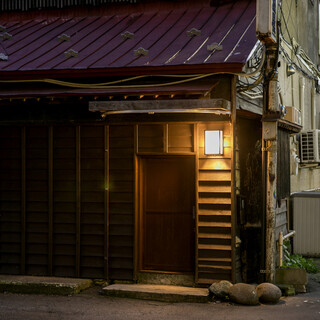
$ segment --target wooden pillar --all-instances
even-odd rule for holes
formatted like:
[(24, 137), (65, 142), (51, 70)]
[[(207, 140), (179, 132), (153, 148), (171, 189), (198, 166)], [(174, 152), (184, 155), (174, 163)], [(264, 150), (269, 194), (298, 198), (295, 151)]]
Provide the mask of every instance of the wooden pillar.
[(276, 216), (277, 194), (277, 120), (279, 117), (279, 106), (277, 88), (277, 78), (276, 74), (277, 64), (277, 47), (273, 45), (268, 45), (267, 50), (266, 79), (264, 96), (265, 94), (263, 113), (262, 149), (264, 162), (263, 166), (264, 184), (264, 190), (265, 232), (265, 265), (266, 281), (273, 283), (275, 279), (276, 253), (275, 217)]
[(81, 247), (80, 238), (80, 234), (81, 230), (80, 226), (81, 212), (81, 188), (80, 155), (80, 126), (76, 126), (76, 277), (80, 277), (80, 245)]
[(231, 127), (230, 133), (231, 133), (231, 159), (232, 166), (231, 175), (232, 175), (231, 180), (231, 236), (232, 258), (232, 282), (235, 283), (236, 281), (236, 259), (237, 261), (236, 252), (236, 240), (237, 232), (236, 234), (237, 224), (237, 219), (236, 196), (236, 149), (235, 151), (236, 145), (236, 136), (235, 132), (236, 128), (236, 76), (233, 76), (231, 83), (231, 117), (230, 121)]
[(109, 206), (109, 126), (105, 126), (104, 129), (104, 145), (105, 149), (104, 166), (104, 175), (105, 187), (104, 210), (104, 275), (105, 279), (108, 279), (109, 261)]
[(53, 274), (53, 128), (51, 125), (48, 130), (48, 274), (51, 275)]
[(21, 274), (25, 274), (26, 270), (26, 127), (22, 127), (21, 132), (21, 249), (20, 268), (20, 272)]

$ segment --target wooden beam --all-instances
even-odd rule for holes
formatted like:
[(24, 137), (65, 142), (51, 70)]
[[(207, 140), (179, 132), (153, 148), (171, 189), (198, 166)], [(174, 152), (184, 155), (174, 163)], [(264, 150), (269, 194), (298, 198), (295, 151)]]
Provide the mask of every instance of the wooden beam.
[(299, 125), (283, 119), (279, 119), (278, 122), (278, 126), (286, 130), (290, 133), (298, 133), (302, 130), (302, 126)]
[(93, 101), (89, 102), (89, 111), (98, 112), (117, 111), (138, 111), (161, 110), (171, 110), (196, 109), (231, 111), (231, 102), (225, 99), (177, 99), (175, 100), (137, 100), (115, 101)]
[(20, 272), (21, 274), (25, 274), (26, 270), (26, 127), (24, 126), (21, 130), (21, 247), (20, 268)]
[(109, 279), (109, 229), (110, 231), (109, 224), (109, 169), (109, 126), (105, 126), (104, 129), (104, 145), (105, 149), (104, 158), (104, 179), (105, 183), (104, 206), (104, 260), (104, 275), (105, 279)]
[(80, 268), (80, 264), (81, 244), (80, 240), (81, 234), (81, 169), (80, 165), (81, 161), (80, 155), (81, 157), (80, 150), (81, 141), (80, 143), (81, 135), (80, 126), (76, 126), (75, 131), (76, 129), (76, 157), (75, 161), (76, 173), (76, 277), (80, 277), (81, 272)]
[(53, 274), (53, 126), (49, 126), (48, 131), (48, 275), (52, 276)]

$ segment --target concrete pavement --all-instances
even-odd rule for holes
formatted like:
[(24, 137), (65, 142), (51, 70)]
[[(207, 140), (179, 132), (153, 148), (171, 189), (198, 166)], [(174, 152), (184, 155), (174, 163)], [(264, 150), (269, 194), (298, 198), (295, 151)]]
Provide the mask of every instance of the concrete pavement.
[[(177, 286), (161, 285), (135, 284), (115, 284), (103, 287), (100, 293), (107, 296), (133, 298), (148, 300), (152, 300), (172, 302), (208, 302), (209, 296), (208, 289)], [(94, 281), (87, 279), (53, 277), (43, 277), (11, 275), (0, 275), (0, 292), (5, 292), (27, 294), (69, 295), (78, 293), (92, 286)]]
[(9, 275), (0, 275), (0, 292), (6, 292), (28, 294), (40, 294), (61, 295), (65, 295), (76, 294), (83, 290), (88, 288), (92, 286), (92, 280), (86, 279), (63, 278), (61, 277), (47, 277), (31, 276)]
[(112, 297), (100, 295), (101, 286), (93, 286), (77, 294), (68, 296), (33, 294), (22, 294), (0, 293), (0, 320), (19, 320), (23, 319), (42, 320), (117, 320), (198, 320), (204, 319), (217, 320), (225, 319), (230, 320), (305, 320), (320, 319), (320, 284), (312, 281), (312, 291), (291, 297), (282, 297), (279, 303), (274, 305), (262, 304), (255, 306), (246, 306), (234, 304), (229, 302), (193, 303), (174, 303)]

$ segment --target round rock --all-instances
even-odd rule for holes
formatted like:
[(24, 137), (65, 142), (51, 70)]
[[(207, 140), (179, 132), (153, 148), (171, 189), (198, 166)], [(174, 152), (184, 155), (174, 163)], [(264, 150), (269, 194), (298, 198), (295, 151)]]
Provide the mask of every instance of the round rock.
[(216, 298), (220, 299), (224, 299), (228, 296), (230, 288), (234, 285), (230, 282), (225, 280), (222, 280), (222, 281), (214, 283), (209, 287), (209, 292), (211, 292)]
[(256, 289), (260, 302), (271, 303), (277, 303), (279, 300), (282, 294), (280, 289), (275, 285), (270, 283), (262, 283), (256, 287)]
[(229, 296), (231, 300), (231, 301), (235, 302), (239, 304), (250, 305), (255, 305), (259, 304), (259, 299), (255, 287), (252, 285), (241, 283), (239, 283), (232, 286), (229, 291)]

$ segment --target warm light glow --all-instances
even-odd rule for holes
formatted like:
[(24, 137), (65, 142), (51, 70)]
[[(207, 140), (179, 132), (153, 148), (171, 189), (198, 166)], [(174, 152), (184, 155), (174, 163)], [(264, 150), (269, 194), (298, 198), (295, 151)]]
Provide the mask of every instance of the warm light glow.
[(223, 131), (221, 130), (206, 130), (205, 133), (205, 154), (208, 155), (222, 155), (223, 153)]

